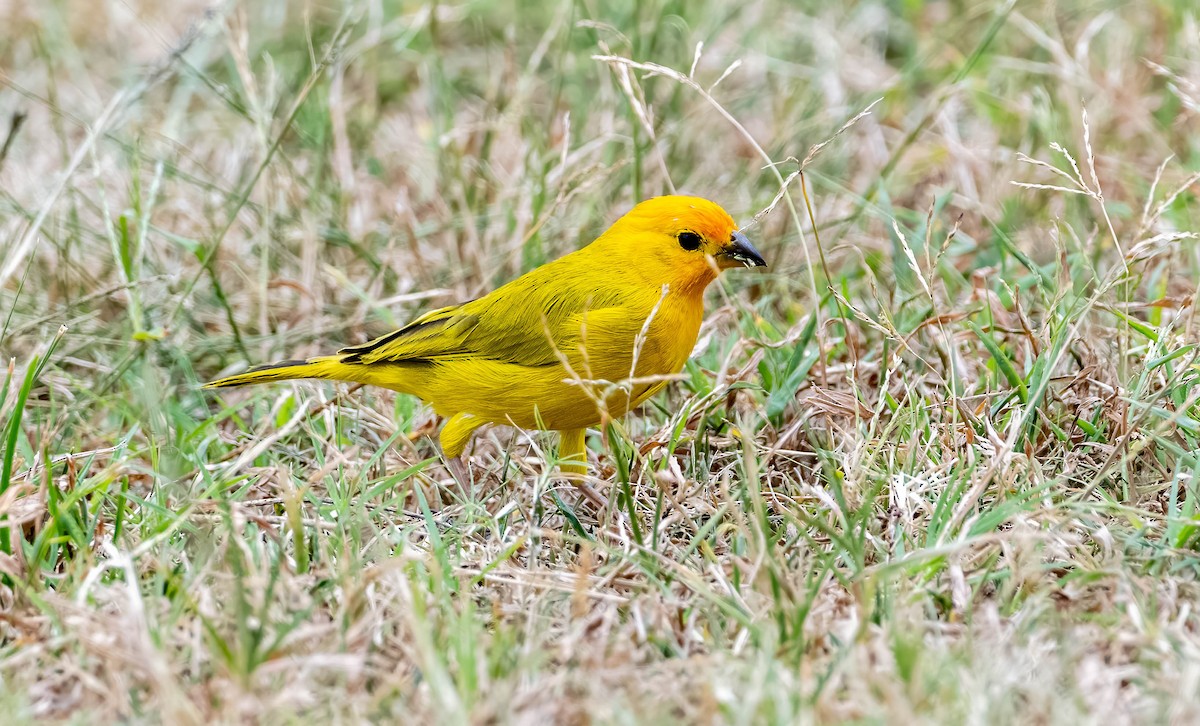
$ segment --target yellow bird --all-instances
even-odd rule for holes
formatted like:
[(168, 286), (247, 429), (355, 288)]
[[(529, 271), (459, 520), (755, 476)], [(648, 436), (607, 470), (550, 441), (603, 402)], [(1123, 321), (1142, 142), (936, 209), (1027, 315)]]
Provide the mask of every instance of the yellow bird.
[(664, 195), (638, 204), (589, 245), (535, 269), (475, 300), (427, 312), (399, 330), (331, 355), (264, 365), (208, 383), (206, 389), (293, 379), (327, 379), (376, 385), (422, 398), (447, 420), (439, 437), (446, 457), (460, 457), (474, 429), (488, 423), (560, 431), (559, 457), (565, 472), (586, 473), (585, 429), (628, 412), (661, 389), (682, 368), (694, 347), (702, 321), (704, 291), (723, 268), (765, 266), (765, 261), (722, 207), (702, 198)]

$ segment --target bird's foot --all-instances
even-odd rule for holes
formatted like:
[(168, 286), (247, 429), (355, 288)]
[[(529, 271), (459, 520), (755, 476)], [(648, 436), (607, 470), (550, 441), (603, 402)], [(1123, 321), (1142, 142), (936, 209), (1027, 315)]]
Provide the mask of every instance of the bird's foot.
[(597, 506), (601, 512), (607, 510), (610, 504), (609, 500), (602, 494), (596, 491), (588, 482), (588, 478), (585, 472), (571, 471), (575, 467), (560, 466), (560, 476), (575, 487), (583, 496)]
[(474, 480), (467, 464), (462, 456), (457, 456), (447, 460), (447, 468), (458, 485), (461, 493), (464, 497), (464, 501), (468, 501), (473, 498), (474, 488)]

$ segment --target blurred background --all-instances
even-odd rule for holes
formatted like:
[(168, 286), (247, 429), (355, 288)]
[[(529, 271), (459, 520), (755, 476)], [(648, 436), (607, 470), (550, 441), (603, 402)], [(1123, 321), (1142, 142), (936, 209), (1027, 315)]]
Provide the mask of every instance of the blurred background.
[[(0, 702), (29, 717), (249, 719), (335, 713), (343, 717), (581, 718), (768, 719), (1043, 718), (1195, 716), (1195, 615), (1183, 604), (1194, 587), (1195, 404), (1196, 185), (1200, 146), (1200, 14), (1190, 0), (621, 2), (197, 2), (0, 2), (0, 363), (12, 360), (0, 407), (6, 442), (0, 508), (25, 529), (4, 549), (0, 673), (12, 689)], [(414, 399), (308, 383), (212, 396), (196, 384), (253, 363), (322, 353), (384, 333), (427, 309), (471, 298), (589, 241), (641, 198), (678, 191), (711, 198), (729, 210), (772, 264), (766, 273), (725, 275), (686, 380), (592, 447), (615, 507), (596, 514), (549, 485), (536, 440), (494, 428), (474, 448), (480, 489), (460, 500), (429, 438), (438, 421)]]
[[(8, 3), (0, 9), (4, 20), (2, 122), (9, 132), (0, 180), (3, 189), (5, 262), (6, 354), (26, 353), (67, 319), (85, 361), (113, 355), (136, 332), (154, 334), (142, 353), (188, 359), (206, 375), (244, 359), (316, 352), (329, 337), (348, 342), (398, 323), (425, 306), (476, 293), (588, 241), (638, 199), (677, 190), (714, 198), (745, 223), (774, 199), (780, 183), (761, 152), (789, 175), (811, 149), (876, 100), (872, 112), (821, 152), (806, 174), (831, 273), (856, 276), (865, 263), (890, 287), (893, 217), (920, 228), (932, 203), (939, 231), (962, 217), (958, 245), (972, 245), (969, 266), (999, 263), (993, 224), (1041, 263), (1055, 256), (1048, 221), (1095, 208), (1084, 199), (1020, 191), (1012, 181), (1054, 182), (1044, 171), (1021, 166), (1019, 153), (1049, 159), (1055, 141), (1082, 159), (1082, 111), (1087, 109), (1100, 183), (1117, 222), (1135, 217), (1161, 163), (1174, 154), (1164, 173), (1176, 182), (1190, 170), (1196, 139), (1197, 40), (1187, 3), (1064, 2), (1051, 4), (923, 2), (698, 4), (690, 3), (252, 3)], [(752, 231), (774, 263), (769, 285), (806, 303), (803, 245), (816, 246), (781, 205)], [(602, 54), (661, 64), (690, 75), (746, 130), (743, 134), (699, 94), (676, 81), (596, 60)], [(46, 206), (35, 244), (22, 246), (26, 232)]]

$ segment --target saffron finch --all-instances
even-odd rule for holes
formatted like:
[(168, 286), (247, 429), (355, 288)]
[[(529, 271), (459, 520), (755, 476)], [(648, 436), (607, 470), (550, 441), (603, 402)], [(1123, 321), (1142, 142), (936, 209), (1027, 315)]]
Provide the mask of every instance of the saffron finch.
[(488, 423), (560, 431), (559, 459), (564, 472), (586, 473), (585, 429), (638, 406), (665, 386), (671, 375), (681, 371), (696, 342), (703, 315), (703, 293), (722, 268), (765, 266), (765, 261), (721, 206), (702, 198), (665, 195), (639, 203), (592, 243), (527, 273), (476, 300), (427, 312), (399, 330), (331, 355), (268, 364), (208, 383), (206, 389), (293, 379), (326, 379), (376, 385), (422, 398), (447, 420), (439, 437), (446, 457), (461, 456), (474, 429)]

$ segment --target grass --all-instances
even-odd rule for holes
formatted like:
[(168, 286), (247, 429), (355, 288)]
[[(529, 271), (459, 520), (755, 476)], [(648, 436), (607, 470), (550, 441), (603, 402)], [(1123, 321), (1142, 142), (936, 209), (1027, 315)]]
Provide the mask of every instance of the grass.
[[(1191, 722), (1200, 715), (1200, 512), (1200, 335), (1197, 331), (1200, 14), (1185, 0), (889, 3), (475, 2), (430, 5), (350, 0), (338, 3), (9, 4), (0, 55), (0, 354), (0, 463), (0, 709), (14, 721), (113, 722), (724, 722)], [(455, 482), (431, 437), (439, 422), (418, 401), (374, 389), (303, 383), (211, 395), (197, 384), (251, 362), (315, 354), (381, 333), (430, 307), (471, 297), (588, 241), (639, 198), (676, 190), (712, 197), (732, 212), (772, 264), (766, 274), (727, 274), (711, 294), (708, 321), (682, 379), (631, 417), (589, 435), (599, 506), (553, 476), (551, 440), (501, 428), (485, 429), (469, 452), (474, 486)]]

